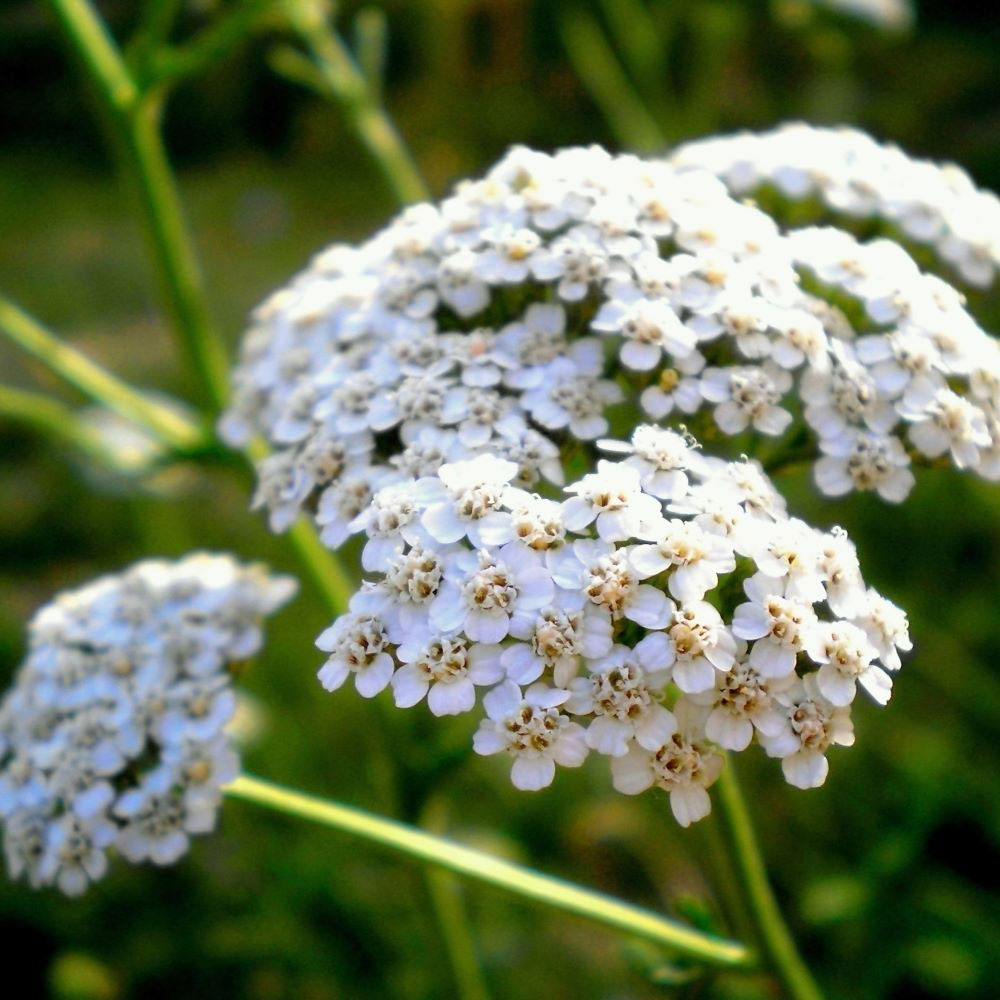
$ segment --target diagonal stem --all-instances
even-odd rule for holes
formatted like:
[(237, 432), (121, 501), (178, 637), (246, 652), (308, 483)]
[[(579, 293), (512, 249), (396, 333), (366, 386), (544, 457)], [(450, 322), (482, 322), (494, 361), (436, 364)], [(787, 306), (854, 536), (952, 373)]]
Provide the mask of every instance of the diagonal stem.
[(204, 283), (184, 217), (177, 188), (167, 159), (160, 130), (161, 101), (158, 96), (141, 92), (105, 25), (87, 0), (48, 0), (70, 44), (83, 63), (114, 133), (124, 173), (135, 186), (145, 223), (145, 230), (174, 333), (199, 381), (202, 394), (213, 411), (219, 411), (225, 402), (228, 384), (226, 351), (209, 316), (204, 290)]
[(350, 126), (368, 149), (399, 202), (403, 205), (428, 199), (428, 191), (411, 155), (391, 119), (382, 106), (338, 34), (330, 26), (323, 11), (317, 5), (297, 0), (286, 0), (286, 9), (291, 25), (310, 53), (314, 70), (313, 78), (316, 88), (340, 106)]
[(780, 981), (789, 1000), (822, 1000), (822, 995), (798, 950), (782, 915), (768, 880), (765, 864), (757, 841), (749, 811), (742, 795), (731, 754), (716, 784), (718, 791), (717, 803), (723, 827), (763, 951), (768, 963)]
[(71, 346), (63, 342), (12, 302), (0, 295), (0, 332), (90, 399), (114, 411), (125, 418), (145, 428), (167, 444), (181, 451), (193, 450), (204, 444), (204, 434), (194, 422), (178, 413), (151, 400)]
[(226, 787), (226, 794), (301, 818), (317, 822), (401, 852), (413, 858), (570, 912), (663, 945), (678, 953), (713, 966), (736, 968), (752, 967), (754, 959), (750, 950), (741, 943), (716, 937), (628, 903), (521, 866), (395, 821), (338, 803), (327, 801), (244, 774)]

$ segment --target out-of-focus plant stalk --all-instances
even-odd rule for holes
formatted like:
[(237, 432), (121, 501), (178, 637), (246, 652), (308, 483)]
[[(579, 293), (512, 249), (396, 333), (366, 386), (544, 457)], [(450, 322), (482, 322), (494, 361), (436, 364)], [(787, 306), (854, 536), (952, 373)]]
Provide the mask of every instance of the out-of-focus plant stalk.
[(799, 953), (772, 891), (749, 811), (741, 791), (731, 754), (716, 784), (718, 791), (715, 801), (740, 881), (766, 961), (780, 981), (789, 1000), (822, 1000), (822, 995), (807, 966)]
[[(478, 949), (466, 915), (462, 895), (463, 887), (454, 876), (437, 868), (430, 868), (426, 873), (428, 892), (438, 920), (461, 1000), (491, 1000), (478, 957)], [(447, 820), (447, 801), (440, 793), (431, 796), (421, 812), (420, 826), (432, 834), (445, 833)]]
[[(227, 398), (228, 364), (224, 347), (210, 321), (203, 280), (160, 132), (161, 98), (140, 92), (105, 27), (86, 0), (49, 0), (70, 42), (84, 64), (110, 118), (123, 151), (122, 166), (138, 190), (152, 255), (161, 279), (162, 291), (176, 329), (212, 411), (218, 410)], [(306, 573), (310, 576), (334, 615), (344, 611), (353, 588), (350, 578), (335, 556), (323, 547), (310, 524), (300, 520), (289, 533)], [(110, 397), (122, 401), (124, 386), (119, 384)]]
[(281, 0), (237, 0), (228, 6), (221, 16), (184, 45), (173, 47), (162, 45), (149, 52), (144, 62), (145, 68), (142, 82), (151, 89), (168, 86), (194, 75), (220, 61), (244, 41), (269, 14), (280, 8)]
[(629, 148), (642, 153), (666, 149), (667, 141), (663, 131), (648, 110), (624, 72), (615, 54), (606, 40), (596, 19), (579, 9), (569, 8), (562, 14), (559, 24), (564, 47), (577, 75), (600, 109), (618, 141)]
[(106, 465), (116, 468), (120, 465), (96, 432), (78, 419), (71, 409), (53, 398), (40, 394), (0, 384), (0, 421), (7, 419), (23, 423), (67, 444)]
[[(340, 107), (352, 128), (367, 148), (399, 201), (405, 204), (428, 199), (428, 191), (411, 155), (390, 118), (337, 32), (331, 26), (324, 5), (314, 0), (285, 0), (284, 7), (290, 24), (310, 54), (309, 62), (315, 73), (296, 75), (300, 82), (308, 83)], [(283, 62), (288, 65), (287, 55), (279, 56), (273, 62), (281, 72)]]
[(76, 349), (60, 340), (12, 302), (0, 296), (0, 331), (16, 344), (89, 398), (144, 428), (166, 444), (180, 451), (194, 450), (205, 444), (205, 435), (195, 422), (175, 411), (148, 398)]
[(578, 915), (655, 942), (685, 956), (716, 967), (749, 968), (754, 966), (754, 955), (744, 944), (710, 935), (647, 910), (551, 876), (545, 875), (424, 831), (349, 806), (327, 801), (244, 774), (226, 787), (226, 794), (359, 836), (422, 861)]
[(163, 296), (175, 333), (200, 384), (202, 395), (214, 413), (221, 409), (227, 396), (228, 366), (225, 349), (211, 321), (204, 294), (203, 279), (184, 219), (180, 199), (167, 159), (160, 130), (161, 101), (157, 95), (141, 91), (103, 23), (86, 0), (48, 0), (75, 53), (80, 57), (111, 125), (124, 171), (136, 189)]

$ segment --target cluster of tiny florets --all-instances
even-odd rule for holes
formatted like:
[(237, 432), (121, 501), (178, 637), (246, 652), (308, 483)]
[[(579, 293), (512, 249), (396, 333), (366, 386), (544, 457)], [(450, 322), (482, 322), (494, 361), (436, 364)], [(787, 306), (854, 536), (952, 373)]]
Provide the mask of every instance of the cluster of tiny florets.
[(262, 642), (261, 621), (289, 599), (296, 586), (289, 578), (271, 577), (258, 566), (242, 566), (227, 556), (196, 554), (175, 563), (147, 560), (118, 575), (103, 577), (81, 589), (63, 594), (40, 610), (29, 625), (29, 652), (0, 708), (0, 812), (8, 870), (13, 878), (23, 877), (34, 887), (53, 885), (74, 896), (106, 873), (110, 848), (132, 862), (172, 863), (189, 848), (189, 837), (214, 828), (223, 785), (237, 776), (239, 759), (224, 729), (235, 711), (232, 666), (256, 653)]
[[(436, 715), (486, 710), (474, 744), (478, 753), (510, 753), (515, 785), (537, 789), (593, 751), (610, 756), (615, 787), (631, 793), (654, 784), (668, 791), (681, 823), (703, 816), (724, 749), (738, 751), (757, 741), (801, 788), (823, 782), (828, 747), (852, 741), (849, 707), (858, 684), (882, 704), (909, 638), (903, 612), (863, 585), (853, 547), (841, 532), (820, 533), (790, 516), (758, 463), (705, 455), (698, 440), (732, 459), (771, 437), (770, 461), (811, 456), (815, 483), (829, 497), (863, 490), (900, 503), (915, 484), (914, 467), (942, 462), (1000, 479), (1000, 348), (968, 312), (961, 294), (887, 238), (863, 243), (843, 228), (786, 228), (737, 194), (768, 182), (793, 198), (810, 190), (849, 215), (885, 216), (915, 239), (931, 243), (971, 281), (988, 281), (996, 251), (966, 219), (992, 200), (953, 181), (953, 198), (942, 191), (949, 170), (916, 163), (853, 133), (829, 133), (829, 171), (782, 154), (794, 129), (741, 154), (734, 140), (686, 147), (668, 161), (613, 156), (595, 147), (544, 154), (515, 148), (481, 179), (462, 183), (442, 203), (415, 205), (362, 246), (333, 246), (257, 310), (234, 376), (234, 399), (220, 430), (234, 444), (262, 434), (273, 450), (259, 467), (256, 501), (279, 532), (307, 513), (332, 549), (361, 532), (366, 583), (318, 643), (330, 655), (319, 676), (329, 690), (352, 678), (364, 697), (389, 689), (403, 709), (424, 700)], [(897, 166), (905, 181), (890, 192), (886, 176)]]
[(888, 701), (899, 649), (909, 648), (905, 616), (862, 581), (854, 548), (842, 531), (822, 533), (789, 516), (781, 499), (757, 464), (706, 458), (689, 438), (668, 429), (642, 425), (628, 442), (600, 440), (598, 446), (619, 460), (598, 460), (596, 471), (565, 487), (558, 502), (518, 487), (516, 464), (487, 454), (443, 465), (437, 473), (382, 488), (370, 508), (348, 527), (364, 532), (363, 563), (370, 577), (316, 644), (330, 655), (318, 674), (327, 691), (351, 681), (365, 698), (390, 689), (397, 707), (409, 708), (425, 700), (435, 716), (474, 712), (480, 701), (486, 714), (473, 738), (476, 753), (509, 755), (513, 784), (530, 791), (552, 782), (557, 765), (578, 767), (591, 750), (610, 758), (614, 787), (630, 795), (655, 785), (667, 791), (677, 820), (686, 825), (709, 812), (708, 789), (723, 767), (722, 750), (743, 751), (755, 741), (780, 762), (789, 783), (811, 788), (825, 781), (828, 747), (853, 741), (850, 710), (858, 684), (880, 705)]
[(384, 485), (435, 472), (439, 465), (487, 453), (516, 463), (518, 485), (561, 484), (567, 441), (591, 445), (629, 405), (658, 423), (682, 420), (701, 440), (738, 435), (736, 452), (747, 450), (753, 435), (785, 438), (799, 413), (815, 434), (815, 480), (828, 496), (871, 489), (893, 503), (904, 499), (915, 481), (911, 466), (949, 457), (957, 467), (1000, 479), (1000, 349), (968, 313), (958, 292), (939, 278), (923, 273), (899, 245), (884, 239), (865, 244), (839, 229), (813, 228), (784, 233), (764, 211), (735, 200), (711, 171), (678, 163), (610, 155), (597, 148), (564, 150), (551, 156), (515, 148), (481, 180), (465, 182), (439, 205), (416, 205), (360, 247), (334, 246), (257, 310), (234, 376), (234, 401), (220, 428), (232, 444), (263, 433), (274, 452), (259, 465), (256, 505), (267, 509), (274, 530), (285, 530), (303, 510), (311, 514), (330, 548), (344, 543), (351, 523)]
[(905, 238), (930, 246), (968, 283), (982, 288), (992, 284), (1000, 264), (1000, 200), (994, 192), (980, 189), (960, 166), (912, 158), (894, 145), (880, 143), (860, 130), (845, 127), (833, 128), (794, 123), (763, 133), (742, 133), (699, 140), (682, 145), (671, 157), (675, 165), (709, 170), (721, 178), (735, 194), (750, 194), (770, 184), (786, 199), (819, 198), (828, 209), (854, 219), (879, 218), (895, 226)]

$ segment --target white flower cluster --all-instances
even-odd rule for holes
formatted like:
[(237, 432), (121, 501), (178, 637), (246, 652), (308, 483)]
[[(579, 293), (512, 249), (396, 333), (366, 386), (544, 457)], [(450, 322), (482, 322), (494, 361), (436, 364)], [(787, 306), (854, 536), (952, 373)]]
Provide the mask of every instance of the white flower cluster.
[(413, 206), (361, 247), (334, 246), (257, 310), (234, 377), (234, 402), (220, 430), (235, 445), (260, 432), (275, 450), (258, 468), (257, 505), (267, 508), (273, 530), (282, 531), (305, 509), (333, 549), (347, 540), (352, 522), (384, 486), (435, 473), (441, 465), (487, 453), (517, 464), (517, 485), (561, 484), (566, 442), (581, 441), (585, 452), (607, 431), (615, 406), (637, 406), (655, 422), (681, 418), (694, 433), (786, 435), (798, 412), (818, 436), (816, 483), (828, 496), (868, 489), (898, 503), (913, 485), (912, 461), (932, 462), (949, 454), (956, 466), (1000, 479), (1000, 348), (965, 310), (960, 294), (936, 277), (923, 274), (898, 244), (883, 240), (864, 245), (837, 228), (782, 232), (768, 215), (731, 197), (723, 183), (707, 170), (608, 154), (597, 148), (564, 150), (551, 156), (516, 147), (481, 180), (463, 183), (442, 204)]
[(829, 746), (853, 742), (850, 708), (858, 684), (881, 705), (888, 700), (899, 649), (910, 648), (905, 615), (862, 581), (854, 548), (842, 531), (822, 533), (787, 515), (784, 503), (757, 464), (704, 457), (687, 435), (649, 425), (637, 428), (629, 442), (601, 440), (598, 447), (616, 456), (564, 489), (561, 502), (517, 487), (518, 464), (489, 454), (444, 464), (436, 474), (417, 476), (379, 489), (372, 505), (349, 526), (366, 534), (362, 560), (371, 577), (316, 644), (330, 655), (318, 674), (325, 689), (335, 690), (351, 678), (359, 694), (369, 698), (390, 687), (397, 707), (408, 708), (424, 700), (438, 717), (473, 711), (481, 687), (486, 715), (473, 739), (476, 753), (509, 755), (513, 785), (530, 791), (552, 782), (556, 765), (578, 767), (591, 750), (609, 757), (614, 787), (631, 795), (655, 785), (667, 791), (677, 820), (685, 826), (709, 813), (707, 790), (724, 766), (720, 750), (744, 751), (754, 740), (781, 763), (787, 781), (803, 789), (824, 783)]
[(25, 877), (33, 887), (52, 885), (74, 896), (105, 874), (109, 847), (133, 862), (172, 863), (188, 849), (189, 836), (213, 829), (224, 784), (237, 776), (239, 760), (224, 730), (236, 707), (230, 665), (254, 654), (262, 643), (261, 621), (289, 599), (296, 587), (290, 578), (268, 576), (259, 566), (242, 566), (227, 556), (196, 554), (177, 562), (143, 561), (122, 574), (102, 577), (84, 588), (63, 594), (39, 611), (29, 626), (30, 651), (0, 709), (0, 812), (8, 870), (13, 878)]
[(985, 288), (992, 283), (1000, 266), (1000, 197), (978, 187), (960, 166), (912, 158), (896, 146), (879, 143), (866, 133), (850, 128), (817, 127), (802, 123), (790, 123), (761, 134), (747, 132), (695, 141), (678, 147), (671, 160), (678, 166), (707, 169), (723, 179), (734, 194), (749, 194), (766, 184), (774, 186), (784, 197), (797, 200), (816, 196), (833, 211), (858, 218), (878, 217), (895, 225), (907, 238), (930, 246), (970, 284)]

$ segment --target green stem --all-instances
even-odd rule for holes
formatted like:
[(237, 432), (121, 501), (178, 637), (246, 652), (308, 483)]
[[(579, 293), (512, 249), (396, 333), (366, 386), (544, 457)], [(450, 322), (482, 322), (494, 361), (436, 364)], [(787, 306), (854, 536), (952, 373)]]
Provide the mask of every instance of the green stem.
[(822, 995), (809, 970), (799, 953), (779, 908), (768, 880), (765, 864), (758, 845), (751, 818), (740, 788), (731, 754), (717, 783), (717, 806), (745, 897), (758, 933), (763, 952), (782, 985), (789, 1000), (822, 1000)]
[(198, 378), (205, 398), (214, 413), (222, 410), (228, 394), (228, 360), (224, 346), (209, 316), (202, 274), (184, 218), (179, 194), (169, 165), (160, 130), (160, 105), (158, 100), (146, 99), (121, 120), (119, 129), (126, 171), (135, 185), (145, 220), (145, 230), (157, 268), (162, 293), (175, 331), (192, 369)]
[(92, 400), (103, 405), (148, 430), (167, 444), (181, 451), (195, 450), (204, 443), (204, 434), (193, 422), (167, 407), (155, 403), (74, 348), (64, 343), (16, 305), (0, 295), (0, 331), (21, 348)]
[(429, 193), (409, 152), (387, 113), (381, 105), (343, 42), (327, 21), (319, 5), (299, 0), (286, 0), (286, 9), (291, 25), (310, 53), (317, 73), (316, 81), (325, 95), (339, 105), (350, 125), (368, 149), (398, 200), (404, 204), (426, 200)]
[(560, 21), (560, 32), (564, 46), (578, 77), (602, 112), (616, 138), (623, 146), (645, 152), (666, 149), (667, 142), (663, 132), (628, 79), (595, 19), (581, 10), (567, 9)]
[(150, 56), (146, 79), (149, 86), (168, 86), (194, 75), (224, 58), (250, 35), (264, 16), (278, 5), (279, 0), (238, 0), (226, 12), (183, 46), (161, 49)]
[(226, 788), (229, 795), (338, 829), (403, 853), (411, 857), (567, 911), (663, 945), (709, 965), (736, 968), (752, 967), (754, 959), (750, 950), (739, 942), (718, 938), (612, 897), (548, 876), (389, 819), (380, 817), (353, 807), (326, 801), (244, 774)]
[(108, 465), (119, 466), (113, 455), (106, 448), (98, 435), (79, 421), (71, 409), (54, 399), (43, 395), (7, 386), (0, 385), (0, 419), (6, 418), (26, 424), (65, 442)]
[[(466, 914), (462, 898), (462, 887), (457, 879), (450, 873), (436, 869), (428, 869), (426, 875), (429, 893), (446, 948), (461, 1000), (491, 1000), (478, 957), (476, 942)], [(433, 834), (443, 833), (446, 827), (446, 803), (443, 796), (437, 795), (428, 802), (422, 813), (421, 826)]]
[(289, 530), (288, 536), (300, 562), (319, 591), (330, 612), (336, 617), (345, 612), (357, 586), (345, 569), (341, 560), (322, 544), (312, 523), (301, 517)]
[(206, 304), (203, 279), (184, 220), (179, 195), (170, 170), (159, 127), (160, 98), (140, 92), (112, 38), (87, 0), (48, 0), (71, 45), (81, 59), (113, 127), (124, 171), (136, 188), (161, 287), (175, 333), (213, 411), (220, 410), (226, 400), (228, 364), (224, 347), (212, 324)]

